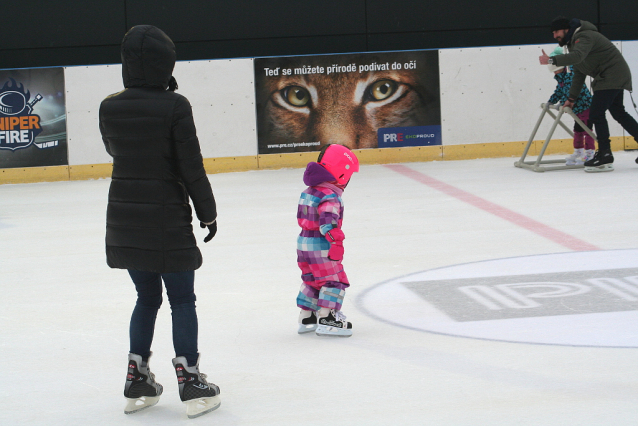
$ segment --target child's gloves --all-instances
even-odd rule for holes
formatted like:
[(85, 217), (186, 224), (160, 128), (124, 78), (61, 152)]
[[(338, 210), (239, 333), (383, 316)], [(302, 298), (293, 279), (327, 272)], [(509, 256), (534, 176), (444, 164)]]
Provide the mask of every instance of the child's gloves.
[(330, 242), (331, 246), (328, 253), (328, 259), (335, 261), (339, 261), (343, 259), (344, 252), (343, 241), (346, 238), (342, 230), (338, 228), (334, 228), (329, 231), (325, 234), (326, 239)]

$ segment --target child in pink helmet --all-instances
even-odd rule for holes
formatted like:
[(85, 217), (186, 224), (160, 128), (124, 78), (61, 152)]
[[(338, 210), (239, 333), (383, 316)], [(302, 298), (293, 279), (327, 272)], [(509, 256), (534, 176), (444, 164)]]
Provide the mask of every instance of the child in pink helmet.
[(340, 311), (346, 290), (350, 286), (342, 264), (344, 251), (343, 244), (345, 236), (342, 230), (343, 206), (341, 196), (353, 173), (359, 171), (359, 163), (355, 154), (345, 146), (334, 144), (323, 146), (317, 161), (308, 164), (303, 177), (304, 183), (309, 187), (302, 192), (298, 205), (297, 219), (302, 230), (298, 238), (297, 248), (298, 264), (302, 272), (301, 278), (303, 282), (297, 300), (297, 305), (301, 308), (298, 331), (300, 334), (315, 331), (317, 335), (348, 337), (352, 335), (352, 325)]

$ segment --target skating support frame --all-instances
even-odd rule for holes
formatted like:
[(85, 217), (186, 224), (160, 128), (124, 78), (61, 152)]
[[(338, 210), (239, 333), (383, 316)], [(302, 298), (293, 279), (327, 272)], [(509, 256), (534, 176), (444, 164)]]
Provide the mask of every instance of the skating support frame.
[[(597, 139), (593, 132), (574, 114), (571, 108), (567, 107), (559, 106), (548, 103), (541, 104), (542, 111), (520, 159), (513, 164), (517, 167), (539, 172), (552, 170), (575, 169), (583, 168), (583, 165), (566, 165), (564, 159), (558, 160), (541, 160), (544, 154), (554, 132), (558, 124), (567, 131), (569, 135), (574, 136), (573, 131), (561, 121), (561, 117), (566, 113), (572, 117), (592, 138), (597, 141)], [(530, 161), (525, 161), (526, 156), (543, 119), (546, 113), (555, 119), (536, 160)], [(562, 164), (563, 165), (547, 166), (542, 166), (545, 164)], [(556, 116), (551, 110), (559, 111)]]

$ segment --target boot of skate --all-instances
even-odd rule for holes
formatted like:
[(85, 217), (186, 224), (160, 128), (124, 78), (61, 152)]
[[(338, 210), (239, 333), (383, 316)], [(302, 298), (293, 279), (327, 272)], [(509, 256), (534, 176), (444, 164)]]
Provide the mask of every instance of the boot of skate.
[(593, 149), (590, 150), (586, 149), (583, 154), (582, 158), (577, 159), (577, 161), (582, 161), (583, 164), (588, 161), (592, 159), (594, 159), (593, 158), (595, 154), (595, 150)]
[(610, 148), (608, 147), (600, 148), (595, 152), (593, 159), (587, 160), (584, 164), (586, 172), (594, 173), (595, 172), (608, 172), (614, 170), (613, 166), (614, 158)]
[(352, 323), (346, 321), (346, 317), (340, 310), (325, 308), (322, 307), (317, 314), (318, 320), (318, 325), (315, 333), (319, 336), (351, 337), (352, 333)]
[(195, 366), (189, 366), (185, 357), (181, 356), (172, 360), (176, 373), (178, 381), (180, 398), (186, 405), (187, 416), (192, 419), (208, 413), (218, 408), (221, 404), (219, 387), (212, 383), (206, 381), (206, 375), (199, 372), (199, 356)]
[[(574, 153), (566, 157), (566, 165), (578, 165), (578, 159), (583, 157), (584, 153), (584, 148), (575, 148)], [(575, 134), (574, 138), (576, 139), (576, 135), (581, 132), (575, 132)], [(581, 161), (580, 165), (584, 164)]]
[(162, 385), (154, 381), (154, 374), (149, 370), (148, 360), (144, 362), (140, 355), (129, 353), (128, 358), (128, 372), (124, 391), (124, 395), (128, 401), (124, 411), (127, 414), (135, 413), (157, 404), (163, 391)]
[(301, 309), (298, 321), (299, 325), (298, 326), (298, 333), (302, 334), (310, 332), (315, 331), (317, 327), (317, 317), (315, 311)]

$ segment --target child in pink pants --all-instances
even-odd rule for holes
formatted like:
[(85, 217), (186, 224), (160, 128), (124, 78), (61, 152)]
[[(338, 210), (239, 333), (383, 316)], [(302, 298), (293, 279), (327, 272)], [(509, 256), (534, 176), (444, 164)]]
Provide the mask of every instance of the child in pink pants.
[[(574, 136), (573, 141), (574, 153), (570, 155), (566, 158), (566, 165), (583, 165), (585, 161), (593, 158), (595, 151), (595, 141), (576, 121), (573, 128)], [(568, 99), (573, 77), (573, 73), (564, 67), (559, 67), (549, 64), (550, 71), (554, 73), (554, 78), (557, 82), (556, 88), (548, 102), (552, 104), (562, 104)], [(587, 125), (589, 117), (589, 110), (592, 100), (592, 96), (586, 85), (584, 85), (575, 104), (572, 109), (580, 120)], [(549, 56), (553, 56), (563, 54), (563, 47), (557, 47)]]

